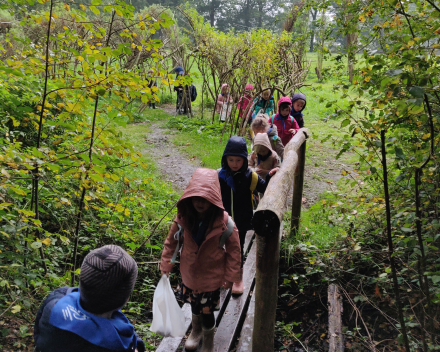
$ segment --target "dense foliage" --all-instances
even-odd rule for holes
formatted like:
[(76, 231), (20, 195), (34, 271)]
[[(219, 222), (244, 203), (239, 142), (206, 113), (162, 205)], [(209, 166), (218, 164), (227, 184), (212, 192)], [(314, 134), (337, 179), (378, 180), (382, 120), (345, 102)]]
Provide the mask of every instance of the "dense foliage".
[[(392, 315), (399, 332), (397, 340), (406, 351), (439, 349), (440, 342), (438, 338), (440, 293), (439, 226), (438, 132), (440, 128), (438, 50), (439, 44), (440, 10), (433, 1), (416, 1), (410, 2), (392, 0), (388, 1), (349, 1), (316, 2), (311, 5), (323, 13), (330, 8), (339, 11), (326, 33), (337, 31), (347, 38), (347, 43), (330, 69), (340, 71), (344, 64), (342, 58), (348, 59), (348, 69), (353, 85), (340, 78), (333, 88), (341, 93), (338, 99), (327, 101), (327, 106), (334, 109), (327, 119), (341, 119), (341, 128), (348, 130), (341, 139), (330, 134), (325, 140), (333, 140), (335, 146), (340, 148), (339, 156), (345, 153), (358, 155), (354, 169), (347, 168), (343, 173), (347, 182), (344, 190), (324, 200), (319, 206), (318, 219), (338, 228), (340, 238), (338, 245), (321, 252), (310, 243), (303, 246), (306, 273), (319, 275), (326, 280), (336, 280), (345, 291), (344, 296), (362, 317), (358, 309), (370, 309), (382, 317)], [(383, 348), (371, 336), (371, 327), (364, 323), (356, 333), (360, 337), (362, 349), (372, 351)], [(330, 36), (321, 50), (325, 55), (332, 44)], [(358, 71), (349, 66), (357, 61)], [(349, 101), (348, 107), (343, 102)]]
[[(92, 249), (107, 243), (117, 243), (131, 252), (140, 263), (160, 256), (160, 249), (149, 235), (155, 224), (174, 203), (176, 194), (161, 183), (154, 181), (149, 160), (141, 155), (138, 149), (120, 130), (135, 117), (129, 106), (136, 100), (142, 103), (158, 99), (158, 87), (150, 87), (146, 71), (152, 68), (157, 79), (164, 80), (163, 87), (172, 82), (160, 63), (162, 42), (153, 36), (157, 31), (168, 28), (174, 22), (165, 11), (154, 17), (147, 13), (134, 15), (134, 8), (120, 1), (104, 6), (97, 0), (90, 5), (69, 6), (47, 1), (40, 10), (29, 10), (24, 0), (20, 11), (7, 7), (14, 19), (14, 29), (1, 35), (0, 137), (0, 256), (2, 264), (0, 275), (0, 305), (4, 314), (8, 310), (14, 314), (34, 313), (41, 300), (52, 288), (75, 284), (82, 257)], [(134, 299), (148, 303), (154, 278), (147, 267), (142, 269)], [(138, 173), (139, 168), (147, 169), (144, 173)]]

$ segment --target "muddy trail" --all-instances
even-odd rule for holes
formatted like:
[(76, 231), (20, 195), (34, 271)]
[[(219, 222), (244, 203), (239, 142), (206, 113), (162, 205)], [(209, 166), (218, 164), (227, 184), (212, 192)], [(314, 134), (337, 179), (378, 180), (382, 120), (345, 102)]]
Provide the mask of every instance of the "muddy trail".
[(152, 151), (157, 157), (157, 164), (166, 181), (170, 182), (176, 190), (184, 190), (195, 170), (201, 166), (194, 161), (190, 160), (187, 156), (179, 152), (178, 147), (173, 144), (172, 137), (166, 134), (167, 130), (159, 123), (155, 123), (151, 125), (153, 131), (145, 139), (146, 143), (151, 145)]

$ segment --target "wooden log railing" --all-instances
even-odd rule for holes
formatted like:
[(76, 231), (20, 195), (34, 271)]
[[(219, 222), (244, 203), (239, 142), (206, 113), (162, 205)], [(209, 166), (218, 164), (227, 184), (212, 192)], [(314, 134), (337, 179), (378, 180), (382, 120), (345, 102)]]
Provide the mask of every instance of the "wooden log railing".
[(304, 128), (299, 130), (289, 143), (285, 146), (283, 163), (280, 169), (271, 180), (253, 218), (253, 224), (255, 229), (257, 249), (256, 268), (254, 325), (252, 335), (252, 352), (272, 352), (274, 348), (274, 336), (278, 288), (278, 273), (280, 242), (283, 218), (286, 210), (286, 203), (289, 191), (293, 184), (292, 217), (291, 228), (293, 233), (297, 233), (302, 202), (306, 141), (309, 131)]

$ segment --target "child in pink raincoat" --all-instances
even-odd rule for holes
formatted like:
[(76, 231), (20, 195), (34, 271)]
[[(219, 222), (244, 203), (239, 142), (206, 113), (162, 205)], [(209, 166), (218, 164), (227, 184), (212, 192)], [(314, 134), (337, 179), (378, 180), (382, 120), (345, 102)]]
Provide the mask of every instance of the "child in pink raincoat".
[[(238, 105), (239, 111), (239, 115), (240, 119), (243, 119), (250, 115), (251, 115), (252, 111), (251, 110), (252, 100), (254, 92), (254, 86), (251, 84), (247, 84), (245, 88), (245, 90), (244, 94), (240, 99)], [(249, 123), (253, 120), (249, 118), (248, 123)]]
[(289, 142), (300, 128), (298, 124), (295, 119), (291, 115), (292, 103), (290, 97), (281, 97), (278, 103), (278, 113), (272, 116), (269, 122), (277, 127), (278, 134), (284, 146)]
[(233, 231), (224, 243), (224, 247), (219, 245), (221, 237), (231, 221), (225, 209), (223, 205), (218, 174), (215, 170), (199, 168), (194, 173), (189, 183), (177, 205), (178, 212), (165, 242), (160, 266), (162, 273), (168, 275), (172, 268), (171, 260), (178, 244), (175, 237), (179, 224), (183, 229), (183, 244), (180, 256), (180, 269), (182, 278), (181, 293), (183, 299), (191, 304), (192, 314), (192, 331), (185, 344), (185, 350), (194, 350), (198, 348), (199, 342), (203, 339), (202, 351), (207, 352), (213, 351), (215, 328), (214, 311), (219, 309), (220, 287), (231, 288), (233, 283), (241, 279), (241, 251), (238, 230), (232, 222)]

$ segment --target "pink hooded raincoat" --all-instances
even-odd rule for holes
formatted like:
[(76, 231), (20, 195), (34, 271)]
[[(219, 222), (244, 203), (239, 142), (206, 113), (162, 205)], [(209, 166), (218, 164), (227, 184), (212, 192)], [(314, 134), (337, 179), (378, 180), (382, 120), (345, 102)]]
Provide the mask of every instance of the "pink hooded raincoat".
[[(177, 245), (174, 235), (178, 230), (177, 223), (184, 228), (184, 236), (183, 245), (180, 256), (180, 270), (184, 285), (191, 289), (196, 293), (213, 291), (221, 287), (226, 281), (233, 282), (239, 281), (241, 276), (241, 255), (238, 231), (235, 226), (232, 235), (227, 239), (223, 248), (219, 248), (219, 242), (228, 221), (228, 213), (224, 210), (218, 177), (218, 173), (214, 170), (199, 168), (194, 173), (189, 183), (177, 205), (178, 213), (165, 241), (160, 267), (162, 271), (171, 271), (173, 265), (170, 261)], [(182, 206), (182, 200), (195, 196), (202, 197), (223, 210), (223, 216), (214, 221), (212, 230), (207, 235), (200, 248), (193, 239), (190, 229), (180, 214), (179, 206)]]

